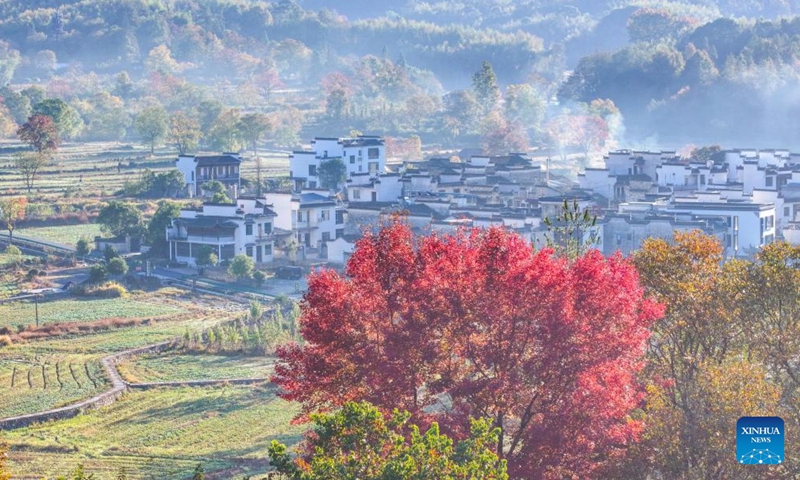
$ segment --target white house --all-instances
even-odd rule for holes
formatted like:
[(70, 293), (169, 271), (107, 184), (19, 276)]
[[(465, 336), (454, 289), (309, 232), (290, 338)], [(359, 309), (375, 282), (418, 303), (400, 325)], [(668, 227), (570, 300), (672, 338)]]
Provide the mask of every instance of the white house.
[(345, 209), (337, 204), (336, 200), (318, 192), (305, 191), (298, 194), (269, 192), (265, 194), (265, 199), (276, 210), (275, 226), (283, 230), (290, 231), (301, 248), (300, 255), (314, 256), (319, 254), (324, 244), (344, 235), (345, 221)]
[(208, 156), (180, 155), (176, 161), (176, 168), (183, 174), (185, 181), (185, 187), (190, 197), (203, 196), (202, 185), (207, 182), (216, 180), (222, 183), (228, 188), (231, 198), (236, 198), (241, 190), (240, 171), (241, 159), (239, 153), (224, 153), (220, 155)]
[(237, 255), (244, 254), (251, 258), (258, 264), (273, 262), (274, 248), (273, 235), (275, 219), (277, 215), (265, 202), (252, 198), (238, 198), (236, 204), (204, 204), (200, 210), (181, 210), (180, 215), (166, 230), (166, 236), (169, 243), (170, 260), (195, 265), (196, 257), (206, 248), (211, 248), (217, 256), (220, 262), (228, 261)]
[(294, 190), (299, 191), (305, 188), (315, 189), (321, 187), (318, 171), (322, 163), (335, 159), (340, 159), (346, 167), (348, 179), (355, 174), (368, 174), (373, 177), (383, 174), (386, 168), (385, 151), (385, 141), (379, 136), (359, 136), (354, 138), (330, 138), (318, 137), (311, 141), (311, 149), (306, 151), (294, 151), (290, 157), (290, 177), (295, 182)]

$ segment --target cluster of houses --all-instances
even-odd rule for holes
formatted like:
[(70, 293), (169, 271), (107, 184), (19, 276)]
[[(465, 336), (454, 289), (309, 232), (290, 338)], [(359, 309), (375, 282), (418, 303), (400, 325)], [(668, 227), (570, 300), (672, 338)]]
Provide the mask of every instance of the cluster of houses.
[[(497, 157), (473, 154), (387, 166), (384, 140), (371, 135), (352, 138), (315, 138), (309, 150), (293, 152), (290, 158), (291, 192), (267, 192), (258, 198), (242, 193), (239, 171), (241, 159), (236, 153), (208, 157), (180, 156), (175, 165), (184, 175), (188, 195), (204, 196), (203, 185), (212, 179), (222, 182), (228, 189), (234, 204), (204, 203), (199, 209), (185, 209), (166, 231), (172, 261), (191, 264), (204, 246), (213, 248), (221, 262), (243, 253), (258, 263), (269, 264), (281, 256), (309, 262), (320, 261), (344, 264), (364, 228), (374, 228), (390, 215), (401, 213), (416, 231), (452, 231), (465, 227), (503, 226), (527, 238), (538, 247), (544, 244), (549, 233), (544, 218), (555, 219), (562, 213), (565, 201), (598, 216), (596, 224), (579, 233), (585, 238), (597, 238), (604, 253), (631, 253), (646, 237), (671, 237), (674, 231), (701, 230), (720, 239), (728, 256), (749, 256), (779, 238), (800, 244), (800, 157), (783, 150), (740, 149), (719, 152), (706, 162), (685, 161), (670, 151), (654, 152), (619, 150), (605, 156), (605, 168), (587, 168), (575, 182), (549, 176), (547, 169), (519, 152)], [(325, 162), (337, 161), (345, 175), (334, 189), (321, 176)]]

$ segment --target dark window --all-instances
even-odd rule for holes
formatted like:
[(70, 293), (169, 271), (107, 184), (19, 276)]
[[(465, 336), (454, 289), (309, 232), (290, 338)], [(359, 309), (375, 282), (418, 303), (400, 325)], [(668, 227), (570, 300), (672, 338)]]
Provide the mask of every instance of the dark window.
[(344, 229), (337, 229), (336, 232), (336, 238), (340, 238), (344, 236)]
[(246, 235), (252, 235), (253, 233), (253, 225), (251, 224), (246, 224)]
[[(176, 244), (177, 246), (176, 253), (178, 256), (187, 257), (189, 256), (189, 243), (183, 242), (177, 242)], [(196, 245), (195, 248), (197, 248)]]
[(220, 260), (232, 260), (235, 255), (235, 247), (232, 243), (228, 245), (223, 245), (221, 249), (222, 256), (221, 256)]
[(343, 224), (344, 222), (344, 211), (340, 210), (337, 210), (335, 214), (336, 220), (336, 224)]
[(322, 240), (323, 242), (327, 242), (331, 240), (331, 237), (330, 232), (323, 232), (322, 235)]
[(368, 159), (378, 159), (379, 157), (379, 148), (369, 148), (368, 151)]
[(309, 175), (312, 176), (316, 176), (316, 165), (309, 165)]
[(303, 220), (303, 216), (302, 211), (298, 211), (297, 214), (297, 220), (298, 222), (302, 222)]
[(272, 224), (270, 223), (265, 223), (264, 226), (264, 230), (265, 234), (270, 234), (272, 231)]
[(773, 186), (773, 177), (769, 176), (767, 176), (766, 179), (766, 186), (769, 187)]
[(315, 181), (310, 181), (309, 183), (309, 187), (310, 189), (314, 189), (317, 188), (317, 182)]
[(350, 155), (349, 160), (350, 160), (350, 164), (355, 164), (355, 155)]
[(272, 245), (268, 244), (263, 246), (264, 250), (264, 255), (271, 255), (272, 253)]
[(248, 257), (252, 257), (253, 255), (253, 247), (251, 246), (247, 246), (246, 249), (246, 254)]

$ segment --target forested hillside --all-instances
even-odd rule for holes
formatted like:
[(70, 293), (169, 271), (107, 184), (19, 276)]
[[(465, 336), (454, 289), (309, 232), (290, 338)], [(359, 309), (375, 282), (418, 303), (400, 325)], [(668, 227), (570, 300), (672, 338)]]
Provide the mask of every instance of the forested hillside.
[[(798, 126), (792, 100), (800, 97), (800, 23), (791, 16), (800, 13), (800, 5), (790, 0), (573, 0), (386, 1), (282, 0), (274, 2), (234, 0), (38, 0), (0, 2), (0, 78), (4, 103), (0, 111), (0, 134), (10, 138), (43, 100), (60, 100), (73, 112), (71, 128), (58, 127), (66, 139), (146, 141), (145, 122), (155, 119), (159, 127), (148, 143), (172, 142), (170, 118), (186, 119), (200, 131), (190, 149), (243, 148), (252, 142), (236, 125), (242, 115), (253, 112), (269, 116), (270, 129), (255, 141), (290, 148), (311, 134), (344, 134), (354, 129), (396, 137), (394, 153), (401, 157), (418, 155), (419, 140), (454, 147), (479, 146), (490, 152), (539, 146), (596, 153), (616, 145), (637, 146), (656, 139), (669, 144), (745, 141), (760, 145), (790, 143)], [(479, 91), (479, 72), (490, 91)]]

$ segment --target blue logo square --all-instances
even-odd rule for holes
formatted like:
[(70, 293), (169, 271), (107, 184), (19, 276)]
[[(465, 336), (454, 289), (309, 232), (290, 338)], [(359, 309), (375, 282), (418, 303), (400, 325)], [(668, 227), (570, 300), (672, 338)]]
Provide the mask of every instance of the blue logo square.
[(784, 450), (785, 438), (784, 421), (779, 417), (741, 417), (737, 422), (737, 461), (741, 464), (757, 464), (772, 465), (781, 464), (785, 461)]

